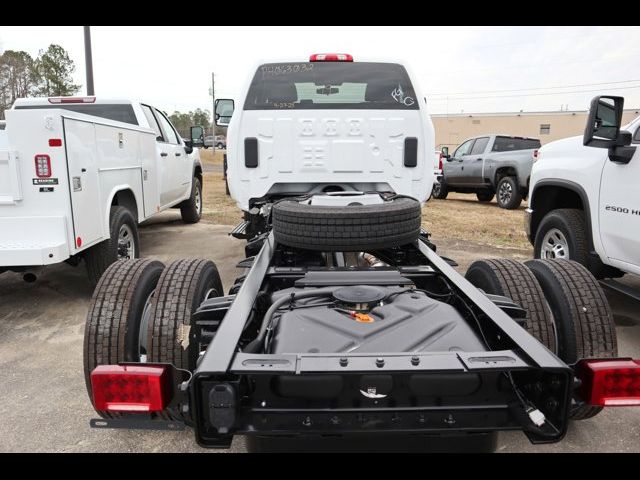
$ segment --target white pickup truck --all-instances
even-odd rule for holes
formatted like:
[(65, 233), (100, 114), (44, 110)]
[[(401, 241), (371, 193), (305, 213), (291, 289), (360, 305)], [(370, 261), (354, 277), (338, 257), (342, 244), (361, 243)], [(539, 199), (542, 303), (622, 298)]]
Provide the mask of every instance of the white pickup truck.
[(40, 267), (65, 261), (75, 266), (84, 259), (90, 280), (95, 283), (110, 264), (120, 258), (135, 258), (139, 257), (138, 223), (167, 208), (180, 207), (184, 222), (197, 222), (201, 215), (202, 168), (196, 146), (202, 146), (203, 127), (191, 127), (192, 141), (185, 143), (162, 111), (148, 105), (124, 100), (109, 100), (92, 97), (56, 97), (50, 98), (18, 99), (11, 110), (6, 111), (6, 129), (0, 132), (0, 273), (10, 270), (24, 273), (24, 280), (33, 281)]
[[(640, 163), (640, 117), (621, 128), (623, 97), (600, 96), (593, 99), (584, 136), (568, 138), (550, 143), (541, 148), (531, 176), (529, 207), (526, 211), (525, 228), (533, 245), (536, 258), (563, 258), (575, 260), (587, 266), (597, 278), (615, 278), (627, 273), (640, 275)], [(619, 282), (608, 281), (611, 287)]]

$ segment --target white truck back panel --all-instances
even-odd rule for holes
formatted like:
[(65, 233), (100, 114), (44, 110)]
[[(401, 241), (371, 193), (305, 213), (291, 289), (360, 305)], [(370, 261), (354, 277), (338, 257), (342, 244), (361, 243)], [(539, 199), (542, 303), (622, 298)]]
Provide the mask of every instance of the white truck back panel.
[[(253, 200), (280, 194), (307, 193), (315, 189), (340, 188), (362, 190), (389, 191), (412, 196), (424, 203), (429, 196), (433, 181), (432, 157), (434, 149), (433, 125), (426, 112), (426, 103), (403, 65), (383, 62), (290, 62), (286, 63), (269, 63), (258, 66), (252, 79), (244, 90), (242, 103), (236, 105), (228, 128), (227, 177), (231, 195), (242, 210), (248, 211)], [(405, 140), (418, 144), (416, 165), (405, 164)], [(257, 142), (257, 166), (246, 162), (245, 146), (248, 140), (254, 158)]]

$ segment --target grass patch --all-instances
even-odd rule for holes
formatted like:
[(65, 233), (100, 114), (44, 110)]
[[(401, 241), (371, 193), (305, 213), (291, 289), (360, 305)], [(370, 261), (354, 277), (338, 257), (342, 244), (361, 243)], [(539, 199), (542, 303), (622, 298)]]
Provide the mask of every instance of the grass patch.
[(213, 149), (209, 148), (206, 149), (202, 148), (199, 151), (201, 161), (205, 164), (218, 165), (223, 165), (223, 154), (224, 152), (220, 150), (216, 150), (214, 154)]
[[(498, 207), (495, 200), (488, 204), (482, 204), (477, 201), (475, 194), (461, 194), (451, 193), (446, 200), (431, 200), (423, 207), (422, 224), (439, 241), (450, 239), (460, 240), (501, 248), (531, 249), (523, 229), (524, 213), (524, 204), (518, 210), (505, 210)], [(211, 223), (234, 226), (242, 220), (242, 214), (234, 202), (225, 192), (225, 184), (222, 171), (204, 173), (204, 197), (203, 220)], [(201, 150), (201, 158), (205, 163), (222, 164), (222, 152), (217, 151), (215, 155), (209, 150)]]
[(448, 239), (458, 239), (496, 247), (506, 247), (530, 250), (531, 246), (524, 231), (524, 204), (517, 210), (506, 210), (498, 207), (495, 200), (487, 204), (478, 202), (475, 194), (463, 194), (451, 193), (446, 200), (431, 199), (423, 208), (423, 227), (439, 238)]

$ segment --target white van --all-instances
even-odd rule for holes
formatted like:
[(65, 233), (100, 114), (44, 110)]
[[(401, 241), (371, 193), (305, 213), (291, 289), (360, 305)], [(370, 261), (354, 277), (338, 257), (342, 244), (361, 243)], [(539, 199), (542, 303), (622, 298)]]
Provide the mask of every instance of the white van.
[(84, 259), (91, 282), (95, 283), (107, 267), (118, 258), (137, 258), (140, 254), (137, 227), (138, 223), (167, 208), (180, 207), (184, 222), (198, 222), (202, 209), (202, 168), (196, 146), (201, 146), (202, 127), (191, 128), (197, 143), (183, 141), (164, 113), (151, 106), (126, 100), (109, 100), (92, 97), (56, 97), (50, 98), (18, 99), (11, 110), (6, 111), (6, 129), (0, 132), (0, 273), (9, 270), (24, 272), (25, 280), (34, 280), (39, 267), (65, 261), (74, 265)]

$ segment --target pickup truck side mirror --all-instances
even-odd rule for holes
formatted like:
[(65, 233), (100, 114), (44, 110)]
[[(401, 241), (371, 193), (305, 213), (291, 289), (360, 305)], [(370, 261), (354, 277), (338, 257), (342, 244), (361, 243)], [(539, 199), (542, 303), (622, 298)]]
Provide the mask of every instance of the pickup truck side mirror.
[(190, 128), (191, 148), (198, 147), (204, 147), (204, 128), (201, 126), (191, 126)]
[(214, 118), (216, 126), (228, 126), (234, 111), (234, 99), (217, 99), (215, 102), (215, 107)]
[(448, 146), (442, 146), (441, 149), (441, 156), (447, 160), (448, 161), (450, 161), (451, 156), (450, 155)]
[(597, 96), (592, 99), (587, 122), (584, 133), (583, 140), (583, 145), (598, 148), (607, 148), (609, 151), (609, 157), (611, 161), (622, 163), (628, 163), (631, 159), (635, 151), (635, 147), (630, 147), (632, 137), (630, 133), (625, 131), (620, 130), (621, 126), (624, 102), (624, 98), (617, 96)]

